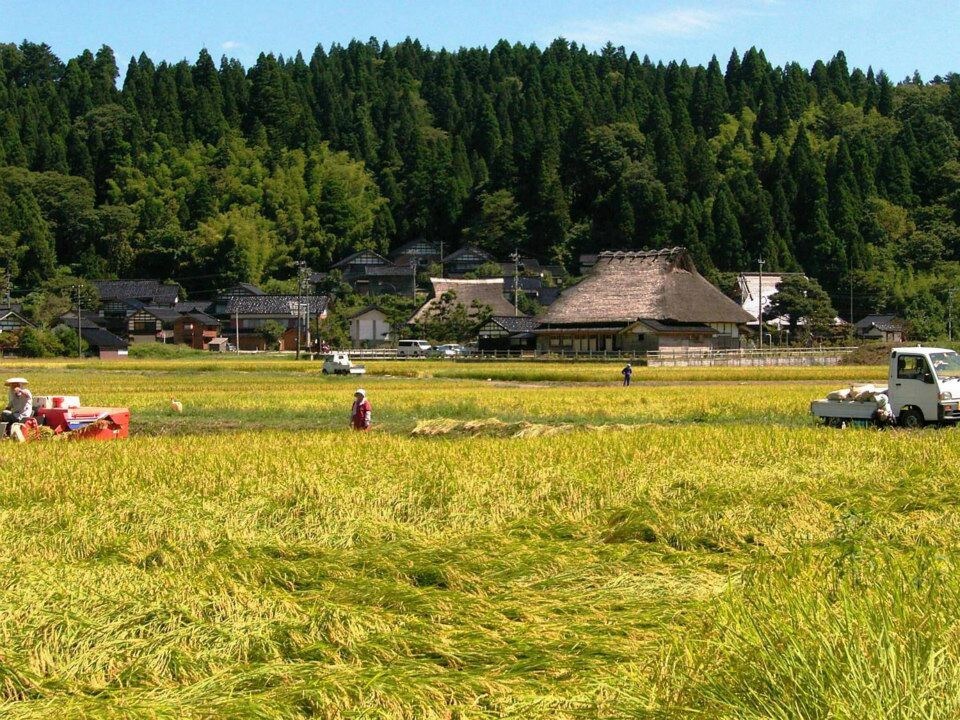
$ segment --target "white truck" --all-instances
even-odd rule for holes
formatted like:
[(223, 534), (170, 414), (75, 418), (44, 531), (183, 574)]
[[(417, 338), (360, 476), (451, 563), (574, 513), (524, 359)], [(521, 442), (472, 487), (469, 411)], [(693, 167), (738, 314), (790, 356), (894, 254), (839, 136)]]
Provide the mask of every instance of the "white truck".
[(344, 352), (333, 352), (325, 357), (322, 369), (322, 374), (351, 375), (365, 374), (365, 366), (354, 364), (350, 359), (348, 354)]
[(829, 426), (840, 426), (846, 423), (857, 424), (881, 422), (884, 410), (889, 412), (900, 427), (918, 428), (931, 423), (944, 424), (960, 421), (960, 355), (949, 349), (917, 346), (896, 348), (891, 351), (888, 373), (888, 388), (874, 388), (872, 395), (879, 401), (865, 402), (854, 399), (822, 399), (811, 402), (811, 413)]

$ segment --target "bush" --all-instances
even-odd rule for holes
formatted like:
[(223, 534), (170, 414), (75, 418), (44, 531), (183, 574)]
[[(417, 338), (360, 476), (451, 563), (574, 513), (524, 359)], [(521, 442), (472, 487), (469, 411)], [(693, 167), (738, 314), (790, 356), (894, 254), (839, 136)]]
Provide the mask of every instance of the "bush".
[(160, 343), (134, 343), (129, 346), (129, 358), (184, 358), (200, 356), (204, 356), (209, 353), (195, 349), (187, 345), (171, 345)]
[(64, 355), (66, 351), (62, 343), (54, 333), (49, 331), (35, 328), (26, 328), (21, 334), (19, 346), (20, 354), (26, 357), (46, 358)]

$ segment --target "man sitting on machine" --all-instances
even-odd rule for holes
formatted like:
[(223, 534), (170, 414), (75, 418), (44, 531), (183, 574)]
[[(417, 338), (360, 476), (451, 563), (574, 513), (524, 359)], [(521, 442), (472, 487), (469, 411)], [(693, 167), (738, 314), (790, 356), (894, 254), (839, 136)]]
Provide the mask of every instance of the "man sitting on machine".
[(0, 414), (0, 422), (6, 423), (4, 434), (9, 436), (14, 424), (19, 424), (33, 416), (33, 397), (31, 391), (25, 387), (29, 383), (25, 378), (15, 377), (7, 380), (5, 384), (8, 388), (8, 403), (5, 409)]

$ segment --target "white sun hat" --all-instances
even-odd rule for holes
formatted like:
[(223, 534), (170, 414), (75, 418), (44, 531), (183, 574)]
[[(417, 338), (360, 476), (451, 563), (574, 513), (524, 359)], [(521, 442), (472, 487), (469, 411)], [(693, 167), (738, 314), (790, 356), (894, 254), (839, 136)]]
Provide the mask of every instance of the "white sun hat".
[(4, 385), (12, 385), (16, 384), (25, 385), (29, 384), (28, 380), (24, 378), (20, 377), (13, 377), (15, 378), (10, 378), (5, 381)]
[(360, 388), (356, 390), (354, 394), (356, 395), (358, 394), (365, 397), (366, 393), (364, 389)]

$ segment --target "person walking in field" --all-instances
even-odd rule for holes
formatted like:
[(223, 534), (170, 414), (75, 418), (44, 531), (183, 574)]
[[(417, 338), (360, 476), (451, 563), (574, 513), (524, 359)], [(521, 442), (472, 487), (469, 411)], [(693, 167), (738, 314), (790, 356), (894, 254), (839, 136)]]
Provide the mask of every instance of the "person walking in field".
[(5, 435), (10, 436), (13, 424), (22, 422), (33, 415), (33, 395), (26, 387), (28, 381), (23, 378), (17, 377), (8, 379), (5, 384), (8, 388), (8, 402), (6, 407), (0, 414), (0, 422), (6, 423)]
[(361, 388), (356, 391), (354, 395), (354, 402), (352, 407), (350, 424), (353, 429), (357, 431), (365, 431), (370, 429), (372, 407), (370, 401), (367, 399), (365, 390)]
[(632, 372), (633, 372), (631, 364), (628, 362), (621, 372), (623, 376), (623, 387), (629, 387), (631, 383)]

